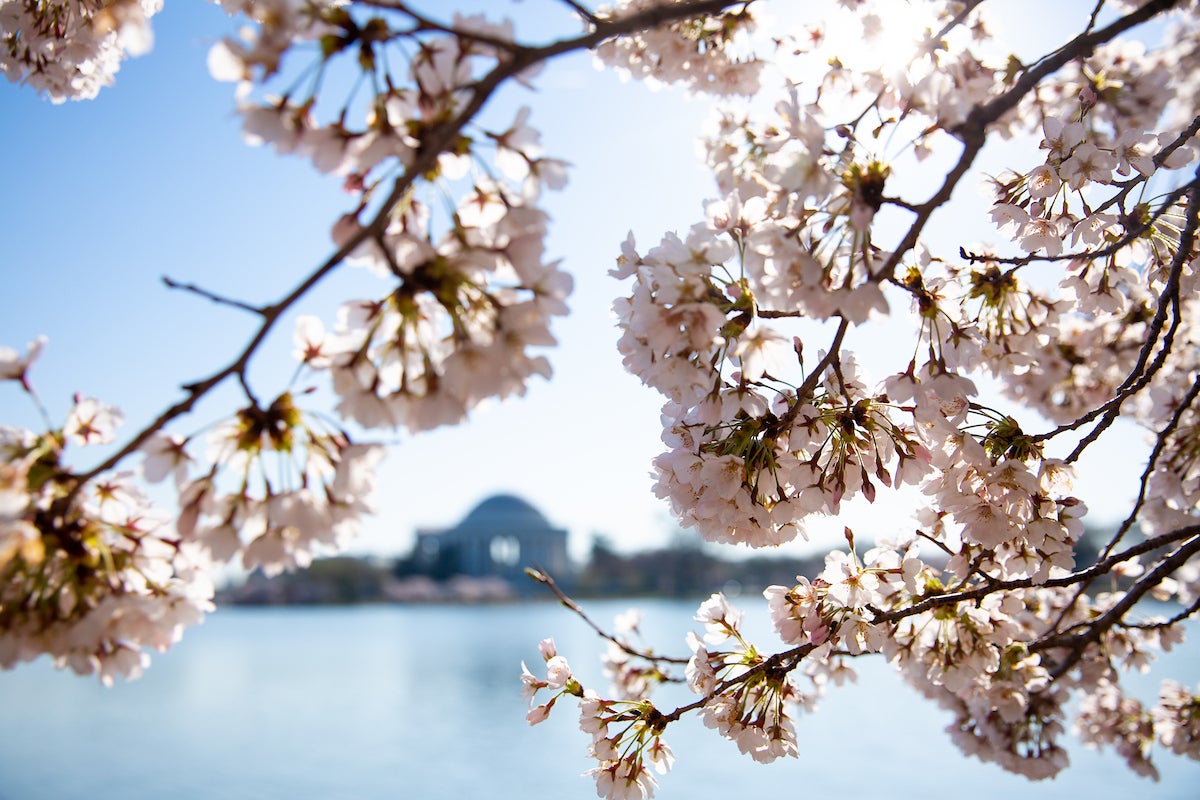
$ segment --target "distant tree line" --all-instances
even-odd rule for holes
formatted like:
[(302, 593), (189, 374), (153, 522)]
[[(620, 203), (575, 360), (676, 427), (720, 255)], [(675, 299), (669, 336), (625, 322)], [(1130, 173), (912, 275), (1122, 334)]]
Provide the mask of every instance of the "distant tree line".
[[(619, 553), (605, 537), (596, 537), (588, 561), (571, 575), (554, 576), (559, 583), (584, 597), (629, 596), (698, 597), (710, 592), (713, 585), (735, 590), (740, 585), (763, 585), (790, 582), (798, 575), (814, 574), (821, 569), (820, 559), (756, 556), (744, 559), (723, 559), (698, 546), (671, 546), (631, 553)], [(443, 558), (431, 566), (421, 567), (411, 555), (390, 561), (344, 556), (314, 560), (310, 569), (267, 577), (258, 571), (222, 591), (227, 602), (251, 605), (276, 604), (344, 604), (385, 602), (395, 599), (396, 593), (389, 589), (407, 581), (426, 579), (440, 584), (457, 576), (452, 558)], [(514, 587), (514, 594), (525, 594), (520, 587)]]
[[(788, 585), (798, 576), (815, 576), (824, 568), (821, 556), (799, 557), (760, 555), (737, 559), (718, 556), (691, 540), (683, 540), (655, 549), (626, 553), (618, 551), (606, 536), (595, 536), (588, 561), (572, 574), (553, 577), (577, 597), (611, 597), (634, 596), (688, 598), (702, 597), (718, 586), (728, 593), (737, 593), (742, 586)], [(377, 603), (412, 597), (412, 593), (395, 590), (406, 582), (425, 580), (439, 585), (454, 580), (458, 574), (451, 549), (432, 565), (420, 565), (412, 554), (392, 560), (344, 556), (316, 559), (309, 570), (286, 573), (268, 578), (258, 571), (221, 591), (226, 602), (247, 605), (300, 605)], [(1082, 567), (1094, 562), (1107, 532), (1089, 529), (1083, 538), (1077, 560)], [(538, 597), (517, 585), (510, 596)], [(425, 599), (470, 599), (439, 594)]]
[(716, 556), (705, 548), (693, 546), (672, 546), (626, 554), (616, 551), (605, 537), (596, 537), (589, 561), (574, 579), (574, 594), (578, 596), (620, 596), (633, 595), (679, 597), (703, 596), (711, 592), (713, 587), (737, 588), (741, 585), (760, 586), (794, 582), (796, 575), (813, 575), (821, 570), (822, 557), (801, 558), (759, 555), (743, 559), (729, 559)]

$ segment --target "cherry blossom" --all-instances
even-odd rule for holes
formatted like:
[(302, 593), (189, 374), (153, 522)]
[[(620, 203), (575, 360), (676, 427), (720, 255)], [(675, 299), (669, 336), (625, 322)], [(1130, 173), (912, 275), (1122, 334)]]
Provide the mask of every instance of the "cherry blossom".
[(109, 441), (121, 418), (97, 400), (84, 397), (73, 408), (64, 428), (42, 435), (14, 428), (4, 428), (0, 440), (5, 465), (0, 471), (0, 574), (5, 588), (0, 593), (0, 618), (4, 633), (0, 637), (0, 666), (9, 667), (47, 653), (58, 667), (67, 667), (80, 674), (96, 674), (110, 686), (116, 677), (137, 678), (150, 661), (147, 649), (164, 651), (178, 641), (184, 629), (201, 621), (212, 606), (213, 587), (206, 558), (200, 548), (180, 540), (170, 528), (168, 515), (153, 505), (131, 472), (102, 473), (84, 481), (62, 461), (69, 446), (84, 448)]
[(39, 337), (28, 345), (26, 355), (22, 358), (17, 351), (7, 347), (0, 347), (0, 380), (15, 380), (21, 382), (24, 388), (28, 391), (30, 387), (27, 373), (40, 354), (46, 343), (46, 337)]
[(111, 85), (123, 59), (127, 56), (141, 56), (151, 49), (153, 42), (149, 19), (161, 9), (162, 0), (118, 0), (111, 2), (66, 0), (46, 3), (5, 2), (0, 7), (0, 70), (9, 81), (23, 83), (46, 95), (55, 103), (95, 98), (103, 87)]
[[(275, 304), (259, 307), (197, 287), (178, 287), (252, 316), (261, 327), (229, 365), (184, 386), (185, 398), (128, 435), (121, 410), (80, 392), (66, 410), (45, 408), (29, 374), (45, 343), (0, 348), (0, 388), (25, 394), (45, 429), (0, 428), (0, 666), (45, 655), (81, 674), (134, 677), (212, 607), (211, 569), (234, 562), (272, 575), (346, 546), (369, 511), (382, 449), (350, 432), (378, 428), (419, 431), (462, 422), (482, 403), (522, 395), (535, 377), (550, 378), (555, 319), (565, 315), (574, 279), (547, 244), (553, 211), (545, 190), (566, 188), (567, 160), (545, 153), (533, 105), (492, 103), (511, 85), (529, 89), (559, 55), (590, 51), (598, 66), (663, 89), (674, 85), (715, 105), (699, 147), (713, 184), (707, 197), (685, 198), (686, 228), (614, 244), (618, 357), (661, 401), (662, 451), (652, 462), (653, 488), (684, 527), (711, 542), (769, 549), (807, 534), (815, 519), (905, 496), (917, 507), (911, 520), (879, 515), (792, 584), (767, 586), (761, 597), (783, 647), (774, 652), (746, 639), (741, 611), (719, 592), (701, 604), (678, 657), (643, 642), (634, 616), (606, 637), (607, 696), (584, 686), (551, 638), (538, 644), (542, 666), (519, 677), (531, 725), (575, 701), (600, 797), (649, 798), (676, 758), (663, 734), (688, 713), (757, 762), (797, 756), (796, 725), (825, 692), (854, 676), (854, 658), (880, 657), (953, 718), (948, 736), (964, 753), (1038, 780), (1065, 769), (1068, 730), (1153, 779), (1157, 754), (1197, 758), (1197, 696), (1182, 684), (1164, 680), (1157, 704), (1128, 693), (1122, 675), (1159, 669), (1154, 656), (1179, 642), (1200, 598), (1200, 357), (1200, 182), (1197, 171), (1200, 16), (1194, 2), (1117, 2), (1087, 8), (1046, 54), (1025, 54), (993, 35), (994, 2), (844, 0), (802, 8), (774, 0), (625, 0), (606, 7), (561, 3), (576, 29), (551, 42), (526, 42), (518, 24), (494, 14), (421, 13), (406, 3), (220, 0), (237, 32), (213, 44), (206, 63), (214, 79), (231, 83), (244, 139), (337, 177), (346, 205), (329, 222), (332, 251)], [(0, 2), (0, 72), (57, 102), (94, 97), (112, 81), (123, 58), (148, 51), (155, 0), (28, 2)], [(1126, 518), (1111, 523), (1100, 544), (1076, 475), (1102, 461), (1096, 443), (1130, 420), (1148, 437)], [(269, 386), (246, 368), (290, 319), (296, 371), (287, 386)], [(365, 269), (361, 292), (326, 314), (305, 306), (313, 288), (345, 265)], [(962, 186), (982, 177), (985, 242), (971, 241), (950, 210), (968, 206)], [(234, 408), (183, 427), (219, 386), (234, 389)], [(681, 681), (695, 697), (672, 711), (649, 700), (658, 685)], [(151, 504), (144, 482), (175, 488), (173, 513)], [(303, 406), (332, 389), (333, 416)], [(1166, 617), (1149, 599), (1179, 606)]]

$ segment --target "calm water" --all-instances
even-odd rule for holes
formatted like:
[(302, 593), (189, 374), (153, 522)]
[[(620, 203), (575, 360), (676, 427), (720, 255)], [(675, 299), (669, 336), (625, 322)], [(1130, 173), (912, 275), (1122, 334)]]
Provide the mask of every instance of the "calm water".
[[(535, 643), (551, 634), (586, 683), (604, 689), (597, 660), (601, 646), (579, 621), (554, 604), (486, 607), (394, 607), (220, 611), (154, 664), (141, 680), (109, 689), (39, 663), (0, 673), (0, 800), (138, 800), (454, 798), (552, 798), (556, 800), (595, 797), (592, 781), (579, 775), (591, 765), (570, 703), (539, 727), (528, 727), (518, 693), (520, 660), (540, 665)], [(1159, 785), (1133, 777), (1118, 760), (1073, 747), (1071, 769), (1056, 781), (1033, 784), (960, 756), (942, 731), (947, 715), (919, 699), (878, 661), (862, 664), (859, 684), (831, 692), (815, 714), (799, 719), (800, 759), (759, 766), (691, 719), (672, 727), (667, 736), (679, 759), (656, 795), (664, 800), (759, 796), (782, 790), (802, 796), (835, 791), (859, 798), (917, 798), (940, 789), (975, 798), (1149, 797), (1194, 800), (1200, 795), (1200, 764), (1161, 754), (1157, 759), (1164, 778)], [(697, 603), (642, 602), (656, 645), (682, 641)], [(1195, 683), (1200, 674), (1200, 648), (1196, 643), (1169, 656), (1173, 676)], [(604, 624), (632, 604), (604, 602), (587, 607)], [(759, 620), (760, 640), (766, 644), (768, 627)]]

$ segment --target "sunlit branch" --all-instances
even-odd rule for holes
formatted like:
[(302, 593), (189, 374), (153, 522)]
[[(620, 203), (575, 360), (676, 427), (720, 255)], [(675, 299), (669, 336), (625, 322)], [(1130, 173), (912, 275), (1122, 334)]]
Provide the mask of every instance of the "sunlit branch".
[(943, 38), (949, 34), (951, 30), (960, 25), (967, 19), (974, 10), (984, 2), (984, 0), (966, 0), (966, 2), (960, 3), (961, 7), (957, 14), (945, 24), (941, 30), (934, 37), (935, 41)]

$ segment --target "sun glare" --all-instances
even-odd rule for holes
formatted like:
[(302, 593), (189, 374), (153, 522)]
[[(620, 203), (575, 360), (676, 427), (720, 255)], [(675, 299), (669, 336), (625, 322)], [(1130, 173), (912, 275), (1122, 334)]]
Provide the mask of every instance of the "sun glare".
[(878, 3), (872, 13), (858, 18), (847, 13), (846, 17), (830, 23), (826, 29), (827, 47), (844, 65), (857, 69), (871, 71), (877, 70), (887, 75), (893, 75), (904, 72), (913, 66), (932, 21), (916, 7), (903, 3)]
[(760, 20), (759, 35), (770, 36), (781, 30), (792, 32), (795, 44), (795, 59), (778, 57), (776, 63), (793, 82), (800, 85), (807, 83), (816, 69), (824, 72), (828, 64), (839, 63), (848, 69), (860, 73), (878, 72), (892, 80), (915, 82), (926, 76), (934, 67), (928, 56), (931, 41), (941, 27), (927, 4), (911, 3), (900, 0), (882, 0), (870, 4), (870, 11), (853, 11), (841, 6), (823, 7), (820, 15), (814, 15), (811, 4), (782, 4), (770, 7)]

